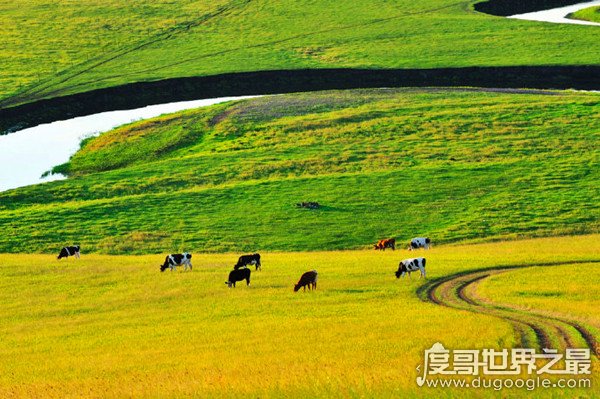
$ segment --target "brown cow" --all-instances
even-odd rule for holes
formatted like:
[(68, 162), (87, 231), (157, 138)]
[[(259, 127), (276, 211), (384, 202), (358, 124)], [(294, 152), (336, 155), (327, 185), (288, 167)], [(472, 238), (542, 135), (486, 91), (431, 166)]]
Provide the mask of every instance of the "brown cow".
[(395, 238), (391, 238), (387, 239), (379, 240), (374, 246), (374, 250), (385, 250), (386, 248), (390, 248), (395, 251), (395, 242), (396, 242)]
[(316, 290), (317, 284), (317, 273), (316, 269), (311, 271), (305, 272), (301, 277), (297, 284), (295, 284), (294, 288), (294, 292), (297, 292), (300, 288), (304, 288), (304, 291), (306, 291), (306, 286), (308, 286), (310, 291), (312, 289), (311, 288)]

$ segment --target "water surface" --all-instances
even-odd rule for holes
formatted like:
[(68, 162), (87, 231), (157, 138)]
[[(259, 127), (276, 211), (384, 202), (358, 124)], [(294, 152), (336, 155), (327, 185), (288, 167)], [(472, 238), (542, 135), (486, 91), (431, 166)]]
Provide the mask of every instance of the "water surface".
[(510, 16), (508, 18), (536, 21), (544, 22), (559, 23), (585, 25), (595, 25), (600, 26), (600, 23), (566, 18), (567, 15), (576, 11), (590, 7), (600, 5), (600, 0), (594, 0), (596, 1), (591, 1), (558, 8)]

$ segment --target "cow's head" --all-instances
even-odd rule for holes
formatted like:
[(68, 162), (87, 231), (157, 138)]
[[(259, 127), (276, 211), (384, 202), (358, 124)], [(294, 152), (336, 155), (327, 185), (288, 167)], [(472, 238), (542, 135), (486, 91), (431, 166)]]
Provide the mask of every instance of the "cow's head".
[(401, 263), (400, 261), (398, 269), (395, 273), (395, 276), (398, 278), (400, 278), (401, 274), (407, 270), (405, 265), (402, 261)]
[(226, 281), (225, 284), (229, 287), (227, 288), (231, 288), (233, 283), (230, 281)]
[(168, 268), (168, 266), (165, 262), (165, 264), (160, 265), (160, 271), (163, 272)]
[(295, 284), (294, 287), (294, 292), (296, 292), (301, 288), (300, 284)]

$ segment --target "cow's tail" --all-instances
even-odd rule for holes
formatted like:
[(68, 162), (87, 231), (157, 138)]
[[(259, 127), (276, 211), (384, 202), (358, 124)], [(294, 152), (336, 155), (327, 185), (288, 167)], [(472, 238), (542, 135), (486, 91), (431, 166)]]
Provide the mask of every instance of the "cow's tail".
[(426, 258), (423, 258), (422, 264), (423, 266), (424, 269), (426, 265)]

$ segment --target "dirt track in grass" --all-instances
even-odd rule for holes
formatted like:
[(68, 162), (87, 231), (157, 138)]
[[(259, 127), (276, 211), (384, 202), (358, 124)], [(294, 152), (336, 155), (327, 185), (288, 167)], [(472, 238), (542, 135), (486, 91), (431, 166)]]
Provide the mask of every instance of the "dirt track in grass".
[(478, 286), (489, 277), (509, 272), (513, 270), (534, 267), (547, 267), (573, 265), (580, 263), (600, 263), (598, 260), (552, 263), (542, 263), (513, 266), (503, 266), (460, 273), (433, 280), (420, 287), (417, 293), (422, 300), (432, 302), (439, 305), (497, 317), (510, 323), (513, 327), (518, 341), (523, 348), (548, 348), (561, 349), (577, 347), (583, 342), (596, 356), (600, 356), (600, 345), (597, 339), (587, 326), (577, 320), (545, 314), (485, 298), (478, 294)]

